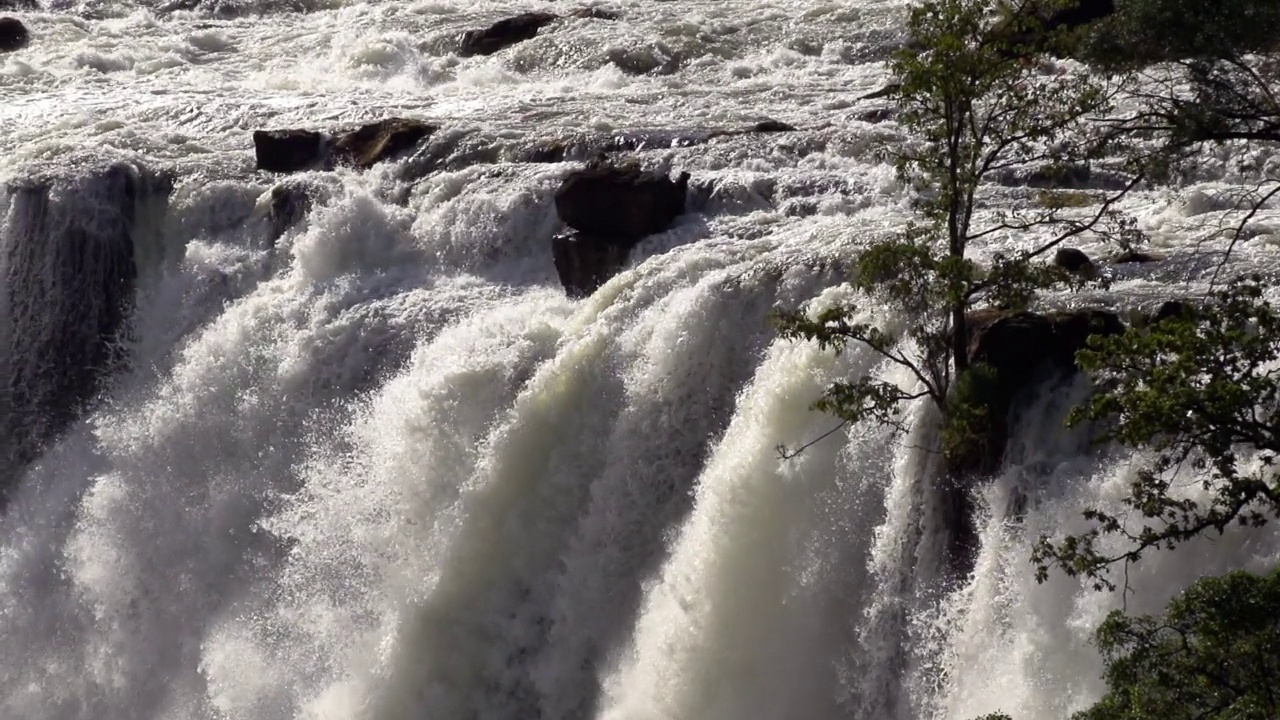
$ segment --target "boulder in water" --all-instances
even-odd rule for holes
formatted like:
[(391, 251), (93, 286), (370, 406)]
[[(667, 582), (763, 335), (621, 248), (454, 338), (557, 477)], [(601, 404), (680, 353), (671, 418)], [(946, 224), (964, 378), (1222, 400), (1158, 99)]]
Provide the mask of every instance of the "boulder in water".
[(439, 127), (416, 119), (388, 118), (364, 126), (340, 136), (333, 145), (332, 155), (335, 161), (363, 169), (367, 169), (378, 163), (392, 158), (413, 148), (436, 131)]
[(544, 12), (528, 12), (514, 17), (501, 20), (486, 28), (466, 31), (462, 36), (459, 47), (458, 54), (463, 57), (491, 55), (512, 45), (531, 39), (537, 35), (537, 31), (559, 18), (556, 14)]
[(1155, 262), (1165, 259), (1161, 256), (1156, 254), (1131, 249), (1120, 253), (1113, 257), (1111, 262), (1118, 265), (1123, 264), (1142, 264)]
[(570, 174), (562, 183), (555, 196), (557, 214), (568, 226), (583, 233), (626, 243), (633, 243), (649, 235), (665, 231), (684, 212), (689, 175), (683, 172), (676, 181), (664, 174), (628, 166), (597, 164)]
[(621, 270), (627, 261), (631, 244), (613, 239), (603, 238), (569, 230), (555, 236), (552, 241), (554, 264), (561, 283), (569, 297), (578, 298), (589, 296)]
[(37, 0), (0, 0), (0, 11), (11, 12), (37, 12), (41, 10), (41, 6)]
[(300, 183), (283, 183), (270, 189), (270, 203), (267, 215), (270, 229), (269, 240), (273, 243), (290, 228), (302, 220), (311, 209), (313, 202), (311, 188)]
[(1064, 247), (1059, 249), (1055, 252), (1053, 264), (1071, 273), (1087, 276), (1092, 276), (1095, 272), (1095, 266), (1087, 254), (1076, 248)]
[(326, 153), (325, 138), (321, 133), (309, 130), (291, 129), (290, 130), (254, 131), (253, 136), (257, 168), (265, 171), (286, 173), (318, 168), (326, 161)]
[(30, 38), (28, 30), (22, 22), (15, 18), (3, 16), (0, 20), (0, 52), (10, 52), (18, 50), (26, 46), (29, 42)]

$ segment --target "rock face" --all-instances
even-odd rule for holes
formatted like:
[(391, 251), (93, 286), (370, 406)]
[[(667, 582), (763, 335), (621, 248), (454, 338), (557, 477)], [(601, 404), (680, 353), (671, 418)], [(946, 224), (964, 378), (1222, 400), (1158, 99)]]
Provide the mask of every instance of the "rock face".
[(30, 39), (28, 31), (24, 24), (15, 18), (9, 17), (0, 18), (0, 52), (11, 52), (23, 48), (28, 44)]
[(111, 375), (127, 362), (125, 338), (141, 263), (153, 263), (163, 242), (159, 236), (173, 180), (123, 163), (84, 176), (10, 183), (8, 213), (0, 227), (0, 268), (5, 269), (0, 288), (0, 395), (8, 401), (0, 405), (0, 504), (25, 465), (35, 458), (99, 397)]
[(333, 145), (332, 156), (339, 163), (353, 165), (358, 168), (367, 169), (378, 163), (392, 158), (413, 148), (436, 131), (438, 127), (416, 119), (390, 118), (363, 126), (339, 137)]
[(557, 212), (562, 221), (576, 232), (559, 235), (553, 242), (553, 253), (558, 274), (567, 293), (575, 298), (589, 295), (620, 270), (633, 246), (644, 237), (666, 230), (685, 210), (689, 174), (683, 172), (676, 181), (665, 175), (632, 167), (596, 165), (570, 174), (562, 183), (555, 197)]
[(558, 19), (556, 14), (543, 12), (529, 12), (514, 17), (501, 20), (486, 28), (467, 31), (461, 38), (458, 54), (463, 57), (491, 55), (510, 46), (534, 38), (541, 28)]
[(969, 315), (968, 358), (972, 369), (954, 390), (957, 398), (981, 407), (985, 412), (968, 437), (947, 447), (946, 472), (941, 484), (946, 525), (951, 531), (948, 553), (953, 573), (966, 574), (971, 568), (977, 545), (971, 494), (973, 479), (998, 471), (1008, 442), (1010, 412), (1029, 399), (1028, 393), (1050, 382), (1070, 379), (1078, 370), (1074, 357), (1091, 336), (1122, 334), (1126, 328), (1117, 315), (1107, 311), (1087, 309), (1043, 314), (1028, 312), (979, 311)]
[(557, 273), (568, 296), (575, 298), (587, 297), (620, 271), (626, 263), (631, 245), (612, 239), (595, 237), (570, 230), (556, 235), (552, 240), (553, 259)]
[(326, 157), (325, 138), (321, 133), (308, 130), (282, 130), (260, 131), (252, 133), (258, 170), (287, 173), (317, 168), (323, 164)]

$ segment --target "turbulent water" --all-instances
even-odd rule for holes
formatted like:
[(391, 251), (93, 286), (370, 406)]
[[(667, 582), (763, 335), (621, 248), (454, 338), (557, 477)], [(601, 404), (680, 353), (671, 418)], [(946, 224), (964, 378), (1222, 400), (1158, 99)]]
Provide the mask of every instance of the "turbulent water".
[[(907, 409), (908, 435), (864, 424), (842, 430), (788, 461), (776, 449), (821, 436), (833, 421), (807, 408), (832, 378), (893, 375), (872, 356), (774, 340), (767, 318), (774, 308), (819, 307), (851, 297), (843, 269), (858, 246), (904, 223), (909, 200), (883, 156), (902, 131), (854, 98), (885, 83), (884, 53), (900, 36), (902, 1), (635, 0), (608, 5), (622, 20), (568, 19), (493, 57), (458, 58), (457, 34), (523, 10), (577, 7), (479, 2), (219, 2), (190, 11), (90, 0), (22, 14), (33, 44), (0, 58), (0, 316), (5, 509), (0, 521), (0, 717), (41, 719), (712, 720), (961, 720), (1002, 708), (1020, 720), (1060, 719), (1099, 696), (1101, 663), (1088, 638), (1111, 608), (1152, 611), (1200, 575), (1280, 562), (1280, 539), (1268, 532), (1234, 533), (1145, 561), (1128, 574), (1129, 595), (1098, 593), (1059, 575), (1037, 586), (1027, 557), (1038, 534), (1080, 528), (1079, 509), (1116, 501), (1134, 469), (1122, 452), (1091, 452), (1060, 420), (1087, 387), (1059, 388), (1025, 411), (1000, 473), (979, 492), (981, 548), (972, 577), (945, 584), (946, 527), (930, 484), (935, 418), (924, 405)], [(649, 166), (691, 172), (690, 213), (634, 250), (626, 271), (588, 299), (567, 300), (553, 268), (549, 238), (559, 229), (551, 194), (576, 163), (514, 163), (520, 149), (550, 138), (591, 137), (746, 126), (767, 117), (796, 125), (798, 133), (723, 137), (688, 148), (655, 141), (634, 156)], [(1202, 285), (1231, 214), (1221, 191), (1247, 188), (1280, 160), (1264, 149), (1237, 148), (1206, 155), (1189, 185), (1139, 192), (1125, 202), (1167, 261), (1117, 269), (1112, 291), (1058, 300), (1140, 308)], [(269, 192), (279, 179), (253, 170), (252, 129), (339, 126), (393, 115), (425, 118), (445, 126), (419, 155), (369, 170), (308, 173), (320, 197), (304, 221), (272, 241)], [(1280, 222), (1271, 209), (1254, 217), (1236, 262), (1269, 270)], [(995, 190), (993, 210), (1029, 202), (1032, 188)], [(116, 296), (133, 298), (127, 323), (112, 315)], [(891, 327), (905, 319), (872, 310), (868, 317)], [(1026, 514), (1009, 513), (1015, 495), (1029, 497)], [(984, 251), (1029, 241), (1010, 235)]]

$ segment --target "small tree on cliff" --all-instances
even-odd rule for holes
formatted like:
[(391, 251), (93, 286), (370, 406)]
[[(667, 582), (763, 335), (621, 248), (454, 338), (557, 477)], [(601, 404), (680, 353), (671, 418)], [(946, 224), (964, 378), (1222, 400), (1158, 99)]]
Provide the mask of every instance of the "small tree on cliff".
[[(1047, 32), (1035, 15), (1027, 13), (1004, 19), (998, 32), (990, 30), (1003, 5), (997, 0), (927, 0), (912, 9), (907, 24), (914, 46), (894, 55), (889, 67), (898, 79), (899, 121), (910, 135), (898, 155), (897, 169), (902, 183), (918, 192), (915, 205), (919, 217), (894, 239), (872, 244), (859, 258), (853, 282), (859, 290), (908, 319), (902, 335), (891, 335), (873, 323), (859, 322), (857, 306), (835, 307), (812, 317), (800, 312), (779, 317), (782, 336), (815, 341), (838, 352), (850, 344), (865, 347), (907, 370), (914, 381), (911, 388), (867, 377), (833, 384), (815, 405), (850, 423), (869, 418), (892, 424), (901, 402), (927, 397), (943, 412), (949, 447), (965, 436), (981, 405), (965, 402), (964, 384), (982, 373), (970, 373), (968, 315), (975, 307), (1023, 308), (1038, 290), (1067, 278), (1042, 260), (1065, 240), (1086, 232), (1109, 233), (1130, 241), (1132, 230), (1111, 208), (1124, 193), (1103, 199), (1096, 209), (1070, 214), (1054, 200), (1029, 209), (983, 214), (984, 193), (994, 175), (1030, 168), (1059, 168), (1096, 159), (1106, 150), (1105, 140), (1091, 132), (1086, 119), (1108, 112), (1115, 88), (1086, 74), (1044, 75), (1025, 59), (1029, 47), (1016, 38), (1036, 38), (1036, 49), (1052, 49), (1062, 34)], [(970, 256), (975, 243), (1009, 234), (1041, 238), (1038, 243), (1009, 255), (996, 255), (984, 269)]]

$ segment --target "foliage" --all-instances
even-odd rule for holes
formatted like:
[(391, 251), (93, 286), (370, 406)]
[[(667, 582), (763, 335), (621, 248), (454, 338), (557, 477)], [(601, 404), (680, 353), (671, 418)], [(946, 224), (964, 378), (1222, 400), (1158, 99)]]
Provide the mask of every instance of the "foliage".
[[(868, 348), (907, 370), (917, 390), (867, 378), (831, 386), (817, 405), (848, 422), (870, 419), (891, 423), (897, 405), (906, 400), (928, 396), (949, 421), (966, 414), (953, 412), (953, 384), (969, 368), (967, 314), (977, 307), (1023, 308), (1040, 289), (1068, 278), (1037, 260), (1067, 239), (1087, 231), (1129, 237), (1132, 231), (1112, 209), (1121, 192), (1082, 219), (1057, 204), (980, 217), (983, 190), (995, 174), (1032, 167), (1085, 163), (1105, 152), (1104, 137), (1090, 132), (1087, 118), (1108, 112), (1114, 91), (1106, 82), (1086, 74), (1044, 75), (1023, 59), (1022, 38), (1040, 22), (1032, 14), (1008, 20), (1001, 32), (991, 32), (991, 22), (1000, 7), (998, 0), (927, 0), (912, 9), (907, 25), (914, 46), (895, 55), (889, 67), (898, 80), (899, 121), (911, 136), (898, 155), (897, 172), (904, 185), (915, 190), (918, 218), (897, 237), (873, 244), (859, 257), (854, 285), (909, 321), (901, 334), (889, 335), (876, 324), (852, 322), (858, 307), (838, 307), (813, 318), (797, 313), (779, 316), (782, 337), (815, 341), (839, 351), (850, 343)], [(984, 269), (969, 256), (971, 243), (983, 237), (1039, 231), (1045, 241), (1029, 250), (997, 258)], [(1058, 35), (1039, 29), (1050, 45)]]
[(1109, 691), (1094, 707), (1075, 715), (1073, 720), (1272, 720), (1280, 716), (1280, 696), (1275, 679), (1280, 676), (1280, 570), (1262, 577), (1238, 570), (1221, 577), (1202, 579), (1169, 604), (1163, 617), (1129, 617), (1115, 611), (1101, 627), (1096, 637), (1105, 659)]
[[(1134, 478), (1118, 512), (1090, 508), (1084, 514), (1093, 524), (1089, 531), (1057, 541), (1042, 538), (1032, 556), (1042, 581), (1052, 564), (1089, 579), (1099, 588), (1114, 587), (1106, 572), (1112, 565), (1137, 561), (1148, 549), (1171, 548), (1209, 531), (1221, 533), (1234, 524), (1258, 527), (1280, 514), (1280, 479), (1274, 466), (1280, 443), (1280, 310), (1263, 297), (1263, 279), (1255, 277), (1234, 282), (1213, 294), (1198, 310), (1162, 320), (1143, 331), (1132, 330), (1121, 336), (1092, 339), (1090, 349), (1079, 354), (1079, 363), (1099, 378), (1103, 390), (1074, 412), (1073, 421), (1090, 420), (1108, 423), (1103, 440), (1150, 449), (1154, 457)], [(1205, 496), (1198, 498), (1177, 488), (1192, 472)], [(1120, 549), (1104, 549), (1107, 536), (1125, 541)], [(1256, 454), (1254, 465), (1244, 461)]]

